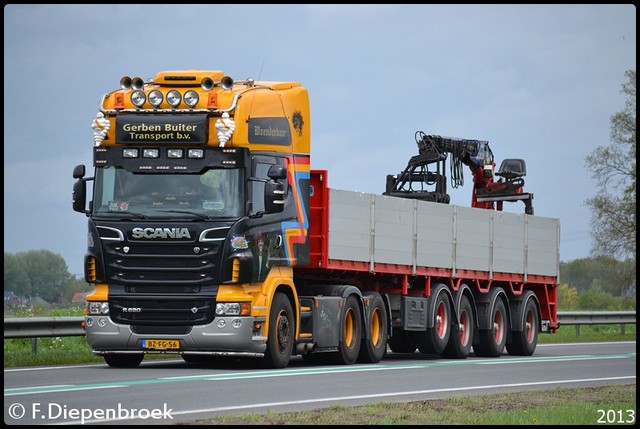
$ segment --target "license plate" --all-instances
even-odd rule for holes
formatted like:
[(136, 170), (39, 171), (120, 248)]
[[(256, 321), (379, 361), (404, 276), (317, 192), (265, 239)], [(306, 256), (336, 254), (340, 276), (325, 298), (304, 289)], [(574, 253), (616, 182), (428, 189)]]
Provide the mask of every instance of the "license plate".
[(155, 339), (147, 339), (142, 341), (142, 347), (145, 349), (160, 349), (164, 350), (173, 349), (179, 349), (180, 347), (179, 340)]

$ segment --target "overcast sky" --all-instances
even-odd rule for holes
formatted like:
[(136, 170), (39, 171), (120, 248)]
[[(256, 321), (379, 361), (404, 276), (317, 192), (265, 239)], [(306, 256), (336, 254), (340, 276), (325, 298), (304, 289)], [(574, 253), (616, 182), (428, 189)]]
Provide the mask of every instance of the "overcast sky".
[[(4, 250), (11, 253), (43, 249), (62, 255), (72, 274), (83, 275), (87, 217), (71, 209), (72, 169), (76, 164), (92, 165), (92, 124), (101, 96), (117, 88), (123, 75), (151, 78), (159, 71), (189, 68), (223, 71), (236, 79), (298, 81), (309, 90), (311, 105), (312, 169), (328, 169), (329, 187), (380, 194), (384, 191), (386, 174), (398, 174), (417, 151), (415, 132), (489, 141), (498, 165), (505, 158), (523, 158), (526, 162), (525, 190), (534, 194), (535, 215), (561, 219), (561, 261), (589, 257), (591, 242), (589, 222), (591, 214), (584, 201), (598, 191), (584, 158), (597, 147), (610, 145), (610, 117), (623, 109), (626, 98), (620, 91), (626, 81), (625, 72), (636, 67), (636, 9), (632, 4), (536, 5), (21, 5), (4, 6)], [(464, 186), (450, 192), (453, 204), (469, 206), (473, 177), (466, 169)], [(523, 213), (523, 203), (505, 203), (505, 211)]]

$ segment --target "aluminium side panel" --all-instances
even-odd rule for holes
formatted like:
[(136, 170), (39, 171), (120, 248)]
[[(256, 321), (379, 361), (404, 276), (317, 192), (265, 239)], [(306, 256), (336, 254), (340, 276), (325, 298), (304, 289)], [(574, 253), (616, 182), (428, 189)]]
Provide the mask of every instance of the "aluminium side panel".
[(429, 267), (453, 269), (454, 241), (454, 206), (439, 203), (423, 201), (417, 201), (417, 204), (416, 265), (420, 267)]
[(419, 267), (428, 267), (465, 270), (551, 276), (557, 277), (559, 273), (559, 219), (443, 204), (358, 192), (330, 189), (329, 206), (328, 259), (373, 263), (383, 263)]
[(454, 206), (454, 211), (456, 227), (455, 236), (456, 240), (455, 255), (455, 270), (469, 270), (490, 271), (491, 245), (491, 220), (492, 212), (491, 210)]
[(554, 276), (559, 276), (559, 236), (560, 232), (559, 219), (536, 216), (529, 216), (527, 219), (527, 245), (528, 249), (527, 260), (527, 270), (528, 274), (532, 274)]
[(369, 262), (371, 251), (370, 238), (372, 194), (340, 190), (330, 189), (329, 200), (328, 253), (329, 259), (345, 260), (363, 262)]
[(406, 265), (413, 265), (413, 254), (414, 242), (413, 238), (414, 222), (414, 209), (415, 201), (410, 199), (378, 195), (374, 195), (374, 231), (374, 248), (373, 259), (375, 263), (384, 263)]
[(523, 274), (525, 269), (525, 214), (519, 214), (496, 211), (492, 211), (493, 257), (492, 266), (493, 272), (514, 273)]

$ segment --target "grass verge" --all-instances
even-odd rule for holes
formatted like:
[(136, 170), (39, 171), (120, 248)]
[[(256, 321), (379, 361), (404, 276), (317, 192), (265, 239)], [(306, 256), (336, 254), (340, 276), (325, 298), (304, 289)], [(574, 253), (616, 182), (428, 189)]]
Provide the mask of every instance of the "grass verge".
[(607, 425), (634, 424), (636, 419), (636, 386), (633, 384), (569, 389), (559, 388), (550, 390), (499, 394), (397, 403), (377, 403), (351, 407), (335, 405), (316, 410), (280, 413), (246, 414), (235, 416), (224, 416), (195, 420), (189, 423), (196, 425), (384, 425)]

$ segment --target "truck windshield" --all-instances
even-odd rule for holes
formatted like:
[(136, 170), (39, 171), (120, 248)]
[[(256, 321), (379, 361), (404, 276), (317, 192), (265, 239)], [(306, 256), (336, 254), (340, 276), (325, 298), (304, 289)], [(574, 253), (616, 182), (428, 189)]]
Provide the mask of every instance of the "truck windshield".
[(169, 174), (133, 173), (124, 169), (110, 166), (96, 169), (93, 210), (93, 214), (97, 216), (155, 218), (166, 217), (183, 218), (193, 216), (200, 218), (236, 218), (243, 215), (244, 192), (241, 169), (209, 169), (200, 174)]

